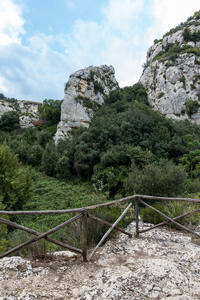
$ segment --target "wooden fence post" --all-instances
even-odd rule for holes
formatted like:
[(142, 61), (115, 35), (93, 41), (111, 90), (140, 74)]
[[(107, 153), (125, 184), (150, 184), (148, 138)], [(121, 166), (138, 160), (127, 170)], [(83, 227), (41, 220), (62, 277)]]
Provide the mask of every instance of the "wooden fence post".
[(97, 250), (106, 238), (110, 233), (116, 226), (126, 213), (130, 207), (131, 207), (132, 203), (130, 203), (120, 216), (115, 222), (112, 226), (104, 235), (98, 244), (92, 252), (88, 259), (88, 261), (90, 261), (94, 255)]
[(138, 198), (135, 198), (135, 207), (136, 221), (136, 231), (135, 236), (138, 237), (139, 237), (139, 215), (138, 202)]
[(83, 214), (82, 230), (82, 241), (83, 261), (86, 262), (87, 262), (87, 211), (84, 211)]

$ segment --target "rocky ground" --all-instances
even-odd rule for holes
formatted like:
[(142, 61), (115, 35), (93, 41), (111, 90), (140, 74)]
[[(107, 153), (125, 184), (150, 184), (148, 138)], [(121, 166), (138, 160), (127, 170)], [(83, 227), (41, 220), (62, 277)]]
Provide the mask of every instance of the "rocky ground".
[[(200, 245), (188, 235), (174, 230), (170, 230), (166, 228), (160, 228), (149, 232), (143, 233), (139, 239), (129, 237), (121, 234), (109, 241), (100, 249), (89, 263), (83, 263), (81, 257), (71, 257), (61, 255), (53, 258), (51, 257), (45, 260), (33, 260), (29, 261), (19, 257), (4, 258), (0, 260), (0, 300), (37, 300), (41, 299), (64, 300), (132, 300), (136, 299), (143, 300), (153, 299), (168, 300), (193, 300), (200, 299)], [(135, 224), (131, 223), (127, 229), (130, 233), (135, 231)], [(142, 227), (151, 226), (147, 224)]]

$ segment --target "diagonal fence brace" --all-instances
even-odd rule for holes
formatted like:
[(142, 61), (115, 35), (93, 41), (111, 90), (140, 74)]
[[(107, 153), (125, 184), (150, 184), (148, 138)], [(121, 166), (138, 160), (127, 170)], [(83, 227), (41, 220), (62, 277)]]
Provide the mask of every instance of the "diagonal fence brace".
[(90, 261), (94, 255), (97, 250), (106, 238), (115, 227), (126, 213), (130, 207), (131, 207), (132, 203), (130, 203), (120, 216), (115, 222), (109, 230), (107, 231), (98, 244), (92, 252), (89, 258), (88, 257), (88, 261)]
[[(19, 229), (34, 235), (39, 236), (41, 235), (41, 233), (27, 227), (23, 226), (11, 221), (7, 220), (3, 218), (0, 218), (0, 223), (4, 224), (8, 226), (15, 227), (13, 228)], [(45, 237), (46, 240), (50, 242), (60, 246), (67, 249), (71, 250), (75, 252), (80, 253), (82, 254), (82, 250), (71, 246), (57, 240), (49, 237)]]
[(171, 218), (166, 215), (153, 207), (149, 205), (140, 199), (138, 199), (139, 202), (148, 207), (162, 216), (166, 219), (179, 227), (188, 232), (191, 233), (199, 238), (200, 238), (200, 235), (186, 227), (175, 221), (173, 221), (175, 220)]
[(59, 225), (46, 232), (23, 243), (10, 250), (9, 250), (1, 255), (0, 254), (0, 258), (1, 258), (10, 254), (26, 246), (43, 238), (46, 238), (48, 235), (53, 233), (57, 231), (65, 226), (82, 217), (82, 213), (80, 214), (79, 214), (70, 219)]

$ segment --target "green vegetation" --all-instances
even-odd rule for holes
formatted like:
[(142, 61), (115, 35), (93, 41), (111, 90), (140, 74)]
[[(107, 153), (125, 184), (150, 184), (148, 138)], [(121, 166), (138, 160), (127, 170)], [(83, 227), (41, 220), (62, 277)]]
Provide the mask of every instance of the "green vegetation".
[(49, 126), (53, 125), (57, 125), (60, 120), (61, 108), (62, 101), (60, 100), (45, 99), (43, 102), (43, 105), (39, 106), (38, 108), (39, 114), (39, 118), (46, 121), (47, 125)]
[(168, 60), (172, 63), (176, 63), (175, 62), (178, 57), (178, 55), (185, 53), (199, 53), (198, 48), (193, 48), (192, 46), (188, 45), (183, 45), (182, 47), (175, 44), (168, 43), (165, 48), (164, 46), (163, 48), (153, 59), (153, 61), (159, 59), (160, 61), (164, 61)]
[(184, 154), (182, 158), (180, 158), (180, 161), (183, 165), (185, 169), (188, 173), (191, 178), (195, 178), (200, 176), (200, 142), (192, 139), (191, 135), (189, 135), (185, 137), (189, 149), (190, 149), (189, 153), (185, 154)]
[[(181, 196), (200, 197), (200, 170), (199, 166), (200, 136), (200, 129), (198, 125), (192, 124), (188, 121), (176, 121), (168, 119), (160, 113), (153, 110), (148, 104), (146, 92), (142, 84), (138, 83), (132, 86), (117, 89), (105, 97), (105, 103), (95, 112), (89, 128), (81, 127), (73, 132), (73, 138), (63, 141), (59, 141), (56, 146), (53, 140), (54, 129), (60, 118), (60, 108), (61, 102), (51, 100), (45, 101), (40, 111), (41, 118), (45, 119), (46, 123), (33, 128), (21, 129), (14, 126), (7, 131), (4, 126), (0, 128), (0, 206), (4, 209), (40, 210), (51, 209), (62, 209), (87, 206), (123, 197), (136, 193), (163, 196)], [(16, 217), (16, 222), (42, 232), (47, 230), (63, 222), (72, 215), (51, 216), (24, 216)], [(79, 220), (58, 232), (53, 237), (77, 247), (81, 247), (81, 221)], [(16, 245), (27, 239), (27, 235), (17, 230), (6, 230), (5, 227), (0, 227), (1, 238), (0, 242), (1, 252), (7, 247)], [(96, 210), (92, 213), (112, 223), (116, 220), (124, 208), (124, 204)], [(92, 244), (97, 242), (106, 230), (105, 226), (89, 221), (88, 243)], [(30, 246), (23, 254), (31, 253), (35, 255), (57, 249), (42, 241), (35, 246)], [(134, 208), (121, 222), (119, 226), (126, 226), (134, 217)], [(195, 104), (188, 101), (186, 107), (188, 115), (195, 113)], [(163, 203), (159, 203), (164, 213), (173, 209)], [(150, 221), (150, 213), (140, 211), (142, 215)], [(197, 74), (194, 81), (199, 79)]]
[(96, 102), (87, 97), (79, 96), (77, 96), (76, 101), (78, 102), (85, 107), (91, 109), (96, 110), (101, 107), (100, 106), (97, 102)]
[[(171, 218), (176, 218), (174, 217), (180, 216), (187, 213), (187, 212), (195, 210), (197, 208), (195, 204), (191, 204), (180, 202), (172, 201), (164, 205), (163, 205), (159, 203), (152, 205), (154, 208), (160, 211)], [(159, 215), (158, 213), (147, 207), (146, 208), (142, 208), (140, 212), (142, 221), (145, 222), (149, 222), (153, 224), (158, 224), (164, 221), (166, 221), (163, 216)], [(199, 223), (199, 216), (198, 212), (188, 216), (177, 220), (180, 224), (188, 226), (189, 224), (196, 225)], [(178, 226), (174, 224), (170, 224), (171, 229), (172, 228), (179, 229), (179, 227)]]
[(195, 31), (192, 33), (188, 27), (186, 27), (183, 32), (183, 35), (184, 39), (186, 42), (191, 41), (195, 42), (200, 40), (200, 29), (199, 31)]
[(30, 172), (28, 168), (22, 166), (18, 159), (17, 155), (10, 151), (10, 149), (5, 142), (0, 148), (0, 193), (2, 202), (6, 209), (13, 210), (22, 209), (23, 205), (25, 204), (27, 200), (30, 196), (31, 185), (31, 181)]
[[(199, 47), (194, 47), (191, 45), (187, 45), (188, 42), (196, 42), (200, 40), (200, 30), (196, 30), (192, 32), (190, 30), (189, 26), (194, 25), (194, 26), (198, 26), (200, 25), (200, 21), (199, 17), (200, 15), (200, 11), (194, 13), (193, 17), (187, 18), (189, 19), (185, 22), (180, 24), (176, 27), (172, 29), (163, 36), (165, 37), (171, 35), (175, 33), (180, 30), (183, 30), (183, 35), (184, 41), (181, 46), (180, 46), (178, 42), (174, 44), (170, 43), (168, 43), (165, 47), (163, 46), (161, 51), (153, 58), (153, 60), (168, 61), (166, 66), (171, 66), (175, 64), (177, 59), (180, 54), (187, 53), (187, 54), (192, 53), (198, 56), (200, 55), (200, 51)], [(156, 44), (163, 41), (161, 40), (156, 40), (158, 39), (154, 40), (154, 44)], [(198, 61), (195, 62), (198, 64)]]
[(198, 109), (200, 106), (199, 102), (191, 99), (187, 99), (185, 103), (186, 111), (189, 117), (191, 118), (194, 113), (197, 113)]
[(15, 111), (7, 111), (9, 112), (5, 112), (0, 119), (0, 130), (5, 131), (9, 131), (9, 132), (20, 128), (19, 121), (19, 116), (17, 112)]

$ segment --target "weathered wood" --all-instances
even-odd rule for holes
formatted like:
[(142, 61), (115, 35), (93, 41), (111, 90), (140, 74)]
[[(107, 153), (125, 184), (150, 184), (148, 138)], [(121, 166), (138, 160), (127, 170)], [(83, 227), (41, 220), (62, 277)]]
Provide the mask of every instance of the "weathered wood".
[[(168, 220), (166, 221), (165, 221), (161, 223), (157, 224), (154, 226), (152, 226), (146, 229), (139, 231), (139, 233), (143, 233), (154, 229), (158, 227), (163, 226), (169, 223), (170, 221)], [(175, 220), (176, 220), (187, 216), (200, 211), (200, 209), (195, 209), (197, 210), (192, 211), (176, 217), (172, 219)]]
[[(15, 227), (13, 228), (19, 229), (34, 235), (39, 236), (42, 234), (38, 232), (29, 228), (10, 221), (2, 218), (0, 218), (0, 223), (10, 226)], [(81, 253), (82, 255), (82, 250), (71, 246), (64, 243), (56, 240), (52, 238), (48, 237), (44, 238), (48, 241), (60, 246), (64, 248), (68, 249), (77, 253)]]
[(85, 207), (72, 209), (58, 210), (50, 210), (32, 211), (0, 211), (0, 215), (40, 215), (45, 214), (43, 215), (56, 214), (62, 214), (82, 212), (89, 210), (93, 210), (94, 209), (108, 206), (131, 200), (135, 198), (135, 195), (127, 197), (123, 198), (122, 198), (118, 200), (112, 201), (105, 203), (103, 203), (96, 205)]
[(166, 215), (153, 207), (149, 205), (140, 199), (138, 199), (139, 202), (148, 207), (154, 211), (161, 215), (168, 220), (179, 227), (188, 232), (191, 233), (199, 238), (200, 238), (200, 235), (193, 231), (189, 229), (177, 222), (170, 218)]
[(138, 200), (136, 197), (135, 202), (135, 208), (136, 222), (136, 231), (135, 236), (138, 237), (139, 237), (139, 211), (138, 204)]
[(105, 234), (95, 248), (92, 252), (89, 258), (88, 257), (88, 261), (90, 261), (96, 252), (97, 250), (106, 238), (115, 227), (123, 217), (131, 206), (132, 204), (131, 202), (128, 206), (123, 212), (120, 216), (115, 222), (112, 226)]
[(137, 198), (153, 200), (159, 200), (164, 201), (162, 200), (171, 201), (184, 201), (194, 203), (200, 203), (200, 199), (182, 198), (161, 197), (145, 195), (133, 195), (128, 197), (127, 197), (117, 200), (109, 202), (91, 206), (80, 208), (61, 210), (54, 210), (34, 211), (0, 211), (0, 215), (42, 215), (42, 214), (46, 215), (53, 214), (61, 214), (83, 212), (87, 210), (90, 210), (102, 207), (104, 207), (116, 204), (130, 200), (136, 199)]
[(159, 200), (164, 201), (162, 200), (169, 201), (182, 201), (194, 203), (200, 203), (200, 199), (184, 198), (180, 198), (164, 197), (153, 196), (145, 195), (133, 195), (137, 198), (151, 200)]
[[(108, 226), (111, 227), (112, 227), (112, 224), (99, 218), (94, 216), (90, 214), (88, 214), (88, 217), (91, 219), (103, 224)], [(131, 237), (132, 237), (132, 234), (128, 232), (124, 231), (124, 230), (117, 226), (116, 225), (115, 229)]]
[(65, 226), (82, 217), (82, 214), (80, 214), (76, 216), (55, 227), (52, 229), (42, 234), (27, 241), (4, 253), (5, 254), (0, 255), (0, 259), (1, 258), (10, 254), (30, 244), (48, 236), (48, 235), (53, 233), (57, 231)]
[(87, 260), (87, 213), (86, 211), (82, 213), (82, 247), (83, 257), (83, 261), (86, 262)]

